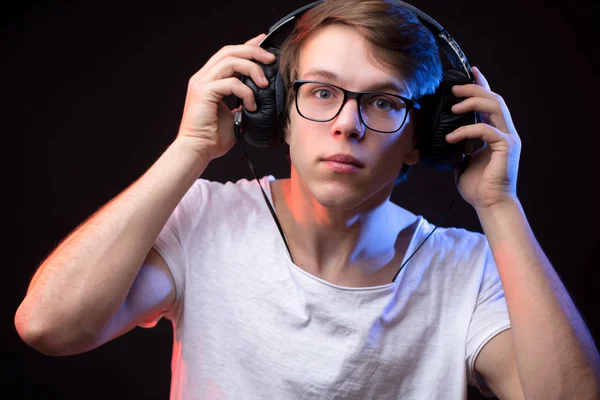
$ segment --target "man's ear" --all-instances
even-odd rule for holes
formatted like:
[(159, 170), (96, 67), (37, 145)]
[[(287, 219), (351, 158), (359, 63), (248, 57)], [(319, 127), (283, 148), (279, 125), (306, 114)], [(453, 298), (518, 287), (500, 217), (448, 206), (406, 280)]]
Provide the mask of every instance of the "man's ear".
[[(415, 120), (414, 122), (412, 121), (409, 122), (410, 126), (407, 127), (411, 136), (412, 148), (405, 154), (404, 159), (404, 163), (408, 165), (414, 165), (418, 163), (420, 159), (420, 154), (418, 146), (417, 133), (417, 121)], [(411, 116), (412, 118), (412, 113)]]

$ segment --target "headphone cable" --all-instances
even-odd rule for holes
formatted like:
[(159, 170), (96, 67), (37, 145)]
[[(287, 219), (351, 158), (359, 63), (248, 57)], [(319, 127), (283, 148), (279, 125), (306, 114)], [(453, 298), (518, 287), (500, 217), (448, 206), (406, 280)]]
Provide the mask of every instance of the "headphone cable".
[(392, 279), (393, 283), (403, 268), (408, 262), (424, 244), (435, 231), (444, 221), (449, 214), (452, 208), (459, 193), (458, 186), (458, 182), (460, 177), (468, 165), (471, 157), (470, 153), (465, 155), (458, 167), (458, 170), (455, 179), (455, 191), (450, 204), (446, 212), (441, 219), (435, 226), (434, 228), (412, 253), (403, 263)]
[(241, 138), (240, 126), (237, 120), (234, 125), (234, 130), (237, 141), (237, 143), (242, 151), (244, 157), (248, 163), (250, 169), (252, 174), (257, 182), (267, 205), (272, 216), (276, 224), (287, 250), (291, 260), (294, 262), (291, 252), (284, 233), (282, 228), (271, 203), (268, 198), (261, 184), (251, 159), (243, 145)]

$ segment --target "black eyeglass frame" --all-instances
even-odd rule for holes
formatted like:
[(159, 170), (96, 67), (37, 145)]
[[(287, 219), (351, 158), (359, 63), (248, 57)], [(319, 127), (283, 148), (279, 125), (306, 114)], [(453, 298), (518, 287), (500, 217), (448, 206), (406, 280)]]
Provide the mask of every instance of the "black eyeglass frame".
[[(362, 124), (369, 129), (376, 132), (389, 134), (397, 132), (404, 126), (408, 115), (411, 109), (420, 109), (420, 104), (413, 100), (399, 95), (383, 92), (356, 92), (345, 89), (333, 84), (325, 82), (309, 80), (296, 80), (291, 83), (295, 91), (294, 97), (295, 101), (296, 109), (300, 116), (308, 120), (316, 122), (327, 122), (331, 121), (337, 117), (343, 108), (349, 98), (355, 99), (358, 106), (359, 117)], [(368, 126), (363, 119), (361, 107), (361, 98), (365, 95), (370, 95), (373, 94), (382, 94), (388, 96), (392, 96), (401, 99), (406, 105), (406, 113), (400, 127), (392, 131), (383, 131), (374, 129)], [(322, 84), (333, 87), (341, 90), (344, 95), (344, 98), (339, 109), (332, 118), (325, 120), (321, 120), (309, 118), (302, 114), (298, 105), (298, 93), (301, 86), (308, 83)]]

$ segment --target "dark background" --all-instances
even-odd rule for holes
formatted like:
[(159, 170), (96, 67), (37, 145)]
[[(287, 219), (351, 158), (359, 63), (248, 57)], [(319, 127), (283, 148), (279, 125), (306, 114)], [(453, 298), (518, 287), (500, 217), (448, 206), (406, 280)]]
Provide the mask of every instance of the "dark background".
[[(2, 41), (3, 200), (10, 202), (5, 213), (16, 228), (6, 230), (11, 240), (3, 242), (5, 255), (17, 255), (16, 261), (5, 261), (2, 343), (5, 389), (17, 391), (13, 398), (44, 399), (168, 398), (170, 377), (171, 324), (163, 319), (154, 329), (137, 329), (89, 353), (67, 357), (46, 357), (20, 342), (12, 320), (36, 267), (61, 239), (96, 210), (143, 174), (175, 137), (182, 112), (188, 79), (223, 45), (241, 43), (267, 29), (280, 18), (306, 3), (302, 1), (111, 1), (64, 1), (12, 3), (12, 11), (3, 10)], [(433, 16), (454, 36), (473, 65), (479, 66), (494, 90), (505, 98), (523, 143), (517, 191), (536, 235), (581, 312), (597, 342), (600, 335), (599, 292), (596, 286), (598, 236), (594, 225), (598, 222), (597, 126), (592, 119), (597, 116), (598, 66), (591, 54), (597, 48), (598, 28), (592, 16), (591, 2), (571, 4), (533, 0), (447, 1), (415, 0), (411, 3)], [(417, 166), (406, 183), (396, 189), (392, 200), (435, 222), (443, 216), (453, 195), (451, 175)], [(237, 148), (212, 163), (202, 177), (221, 181), (252, 177)], [(249, 149), (259, 173), (288, 177), (285, 149)], [(474, 211), (460, 199), (443, 224), (481, 231)], [(471, 389), (469, 399), (482, 398)]]

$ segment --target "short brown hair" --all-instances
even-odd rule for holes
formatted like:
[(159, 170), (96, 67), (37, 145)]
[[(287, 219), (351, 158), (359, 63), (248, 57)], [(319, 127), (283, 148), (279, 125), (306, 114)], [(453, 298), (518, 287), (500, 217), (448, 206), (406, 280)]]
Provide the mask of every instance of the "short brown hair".
[[(399, 73), (404, 77), (407, 88), (412, 93), (413, 99), (417, 101), (424, 96), (434, 93), (442, 79), (442, 67), (438, 47), (432, 32), (422, 24), (414, 12), (391, 0), (326, 0), (307, 11), (298, 19), (291, 34), (281, 46), (279, 60), (279, 70), (286, 89), (297, 78), (299, 53), (307, 38), (320, 27), (332, 24), (343, 24), (358, 30), (371, 46), (368, 49), (370, 57), (380, 63), (392, 73)], [(289, 110), (294, 101), (294, 90), (288, 90), (287, 94), (284, 120), (289, 119)], [(409, 168), (406, 164), (402, 169), (398, 182), (404, 179)]]
[[(297, 77), (297, 65), (300, 49), (312, 32), (326, 25), (337, 23), (346, 25), (358, 30), (370, 44), (370, 56), (394, 73), (400, 73), (406, 80), (407, 87), (415, 100), (434, 92), (442, 78), (442, 68), (438, 48), (432, 33), (422, 24), (414, 12), (392, 1), (380, 0), (326, 0), (306, 12), (299, 19), (290, 35), (282, 45), (279, 61), (280, 73), (287, 88)], [(289, 94), (287, 101), (288, 108), (293, 101), (293, 94)]]

